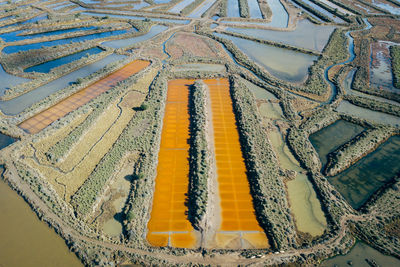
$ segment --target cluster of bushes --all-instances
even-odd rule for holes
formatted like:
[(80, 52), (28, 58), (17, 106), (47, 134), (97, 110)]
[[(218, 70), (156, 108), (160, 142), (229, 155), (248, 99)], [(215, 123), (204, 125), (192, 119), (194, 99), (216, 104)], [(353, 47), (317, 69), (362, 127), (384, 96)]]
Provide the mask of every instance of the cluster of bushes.
[(185, 16), (192, 12), (195, 8), (205, 1), (206, 0), (195, 0), (193, 1), (188, 5), (183, 8), (180, 12), (180, 14)]
[(371, 128), (364, 131), (357, 136), (334, 151), (328, 154), (328, 160), (325, 171), (325, 174), (329, 176), (334, 176), (343, 171), (359, 160), (366, 155), (373, 151), (381, 144), (394, 134), (393, 128), (389, 127), (385, 127), (381, 127)]
[(95, 98), (95, 99), (88, 103), (89, 108), (91, 111), (85, 120), (75, 128), (63, 139), (54, 144), (45, 154), (48, 160), (54, 164), (64, 158), (68, 153), (73, 146), (98, 118), (115, 98), (122, 93), (118, 90), (109, 90), (103, 94)]
[(308, 0), (310, 1), (324, 9), (335, 15), (345, 21), (349, 23), (353, 22), (352, 21), (348, 15), (349, 14), (344, 14), (337, 9), (332, 7), (328, 5), (323, 2), (315, 0)]
[(249, 10), (248, 1), (246, 0), (238, 0), (238, 3), (240, 12), (240, 16), (243, 18), (248, 18), (250, 17)]
[(269, 142), (265, 141), (265, 128), (261, 125), (259, 116), (256, 110), (255, 102), (251, 93), (244, 84), (243, 85), (237, 77), (234, 76), (230, 77), (232, 99), (238, 125), (241, 145), (244, 154), (248, 177), (256, 213), (259, 222), (268, 235), (273, 249), (285, 249), (296, 246), (296, 233), (293, 219), (292, 219), (287, 201), (283, 183), (279, 175), (277, 159)]
[(272, 41), (268, 40), (260, 39), (243, 34), (239, 33), (232, 32), (226, 31), (222, 31), (221, 33), (244, 39), (250, 40), (256, 42), (273, 46), (280, 48), (288, 49), (291, 50), (307, 54), (320, 56), (322, 54), (318, 52), (310, 49), (302, 48), (279, 42)]
[[(8, 100), (29, 92), (62, 76), (86, 65), (90, 64), (103, 58), (111, 54), (111, 51), (104, 51), (97, 54), (88, 55), (80, 58), (80, 59), (70, 62), (54, 68), (47, 74), (40, 74), (40, 77), (30, 81), (16, 85), (5, 91), (4, 95), (0, 98), (3, 100)], [(37, 73), (34, 74), (37, 75)]]
[(172, 7), (181, 1), (182, 0), (171, 0), (168, 4), (161, 6), (156, 9), (157, 12), (167, 12)]
[(353, 79), (352, 86), (355, 90), (357, 90), (361, 91), (360, 88), (369, 88), (369, 83), (370, 77), (369, 72), (370, 50), (370, 43), (369, 39), (365, 39), (363, 38), (360, 43), (360, 48), (358, 56), (358, 65), (359, 65)]
[[(115, 171), (115, 167), (128, 152), (133, 151), (139, 151), (139, 153), (147, 153), (154, 150), (150, 149), (151, 144), (150, 140), (153, 132), (153, 127), (159, 127), (160, 124), (154, 121), (157, 117), (155, 110), (158, 105), (158, 101), (150, 101), (150, 97), (149, 94), (144, 103), (149, 107), (147, 109), (136, 113), (135, 115), (128, 124), (112, 147), (108, 152), (101, 160), (82, 186), (77, 191), (72, 197), (71, 202), (78, 215), (85, 216), (91, 209), (93, 204), (100, 195), (109, 179)], [(148, 178), (147, 173), (142, 170), (139, 172), (144, 174), (137, 177), (146, 177), (138, 181)]]
[(225, 2), (223, 1), (216, 1), (200, 16), (203, 18), (208, 17), (206, 18), (212, 17), (217, 14), (220, 6), (222, 2)]
[(163, 69), (158, 73), (150, 87), (150, 90), (145, 102), (148, 106), (147, 110), (136, 114), (124, 131), (126, 132), (114, 146), (117, 148), (128, 150), (135, 150), (141, 153), (139, 162), (135, 168), (135, 174), (141, 174), (142, 178), (135, 180), (134, 189), (130, 192), (124, 212), (126, 214), (134, 214), (134, 219), (125, 223), (125, 226), (130, 242), (145, 246), (142, 242), (146, 230), (151, 208), (149, 205), (152, 201), (156, 171), (158, 160), (157, 161), (161, 134), (162, 120), (164, 111), (167, 89), (168, 70)]
[(31, 106), (29, 108), (25, 109), (23, 114), (18, 117), (19, 121), (25, 120), (27, 118), (32, 116), (38, 112), (43, 110), (51, 106), (55, 103), (61, 100), (86, 87), (94, 82), (99, 80), (109, 74), (119, 69), (123, 66), (132, 61), (132, 57), (127, 57), (129, 58), (122, 59), (111, 63), (107, 65), (103, 68), (81, 79), (81, 83), (79, 84), (75, 83), (67, 87), (62, 90), (60, 90), (53, 94), (40, 101), (35, 103)]
[(342, 8), (347, 10), (357, 15), (361, 15), (361, 13), (357, 10), (350, 6), (340, 1), (334, 0), (328, 0), (331, 2), (340, 7), (342, 7)]
[(208, 57), (201, 57), (185, 55), (173, 61), (169, 61), (169, 64), (173, 66), (185, 64), (190, 63), (201, 63), (220, 64), (225, 64), (225, 60), (220, 59), (222, 58)]
[(227, 0), (223, 0), (219, 1), (216, 2), (219, 2), (219, 11), (218, 15), (221, 17), (227, 17)]
[(391, 14), (390, 12), (384, 9), (379, 7), (376, 5), (374, 5), (370, 2), (363, 0), (357, 0), (361, 3), (365, 5), (382, 13), (387, 14)]
[(239, 75), (243, 78), (273, 94), (282, 101), (280, 103), (283, 112), (286, 118), (292, 121), (299, 119), (297, 112), (292, 106), (291, 101), (295, 98), (290, 93), (277, 87), (272, 86), (264, 81), (255, 78), (254, 75), (250, 75), (250, 71), (244, 71), (235, 64), (231, 63), (226, 63), (225, 65), (227, 69), (229, 74), (235, 74)]
[(348, 57), (347, 48), (347, 39), (344, 33), (344, 29), (336, 29), (331, 35), (327, 45), (324, 48), (322, 56), (310, 67), (309, 72), (309, 76), (304, 86), (306, 91), (313, 94), (322, 95), (326, 93), (328, 89), (328, 85), (325, 80), (324, 73), (326, 66), (343, 61)]
[(190, 121), (190, 132), (189, 167), (190, 171), (189, 176), (189, 219), (196, 229), (200, 229), (199, 225), (206, 211), (208, 196), (208, 179), (210, 171), (210, 153), (207, 140), (207, 132), (206, 101), (206, 90), (205, 86), (202, 82), (196, 81), (190, 89), (189, 105)]
[(289, 146), (294, 152), (294, 153), (304, 167), (312, 173), (317, 173), (321, 168), (321, 163), (318, 155), (310, 141), (308, 137), (309, 135), (307, 130), (299, 129), (295, 127), (291, 127), (288, 132), (287, 139)]
[(268, 19), (269, 18), (273, 15), (268, 3), (266, 0), (258, 0), (259, 7), (261, 12), (264, 19)]
[(333, 123), (337, 120), (339, 119), (339, 115), (335, 112), (328, 106), (325, 106), (318, 108), (301, 124), (299, 128), (302, 130), (306, 131), (308, 135), (309, 135), (316, 132), (325, 127)]
[(375, 99), (371, 98), (354, 95), (348, 95), (348, 94), (344, 96), (344, 99), (355, 105), (369, 109), (381, 112), (400, 117), (400, 106), (396, 105), (386, 102), (379, 101)]
[(316, 10), (307, 4), (300, 0), (291, 0), (303, 8), (316, 16), (326, 22), (332, 22), (332, 20), (327, 16), (320, 12), (321, 11)]
[(283, 86), (292, 90), (296, 90), (296, 87), (275, 78), (265, 71), (255, 63), (251, 60), (231, 41), (221, 37), (215, 35), (210, 32), (197, 32), (200, 34), (204, 35), (221, 43), (231, 52), (237, 62), (258, 76), (263, 78), (265, 81), (273, 86), (279, 87)]
[(6, 54), (2, 54), (1, 57), (2, 64), (7, 71), (8, 72), (13, 73), (22, 72), (26, 68), (43, 63), (49, 61), (90, 48), (96, 45), (91, 42), (88, 42), (83, 44), (79, 43), (71, 43), (57, 46), (53, 46), (43, 47), (42, 49), (33, 51), (34, 50), (22, 51), (19, 53)]
[(400, 47), (398, 46), (391, 46), (390, 49), (391, 62), (393, 78), (393, 84), (396, 88), (400, 89)]

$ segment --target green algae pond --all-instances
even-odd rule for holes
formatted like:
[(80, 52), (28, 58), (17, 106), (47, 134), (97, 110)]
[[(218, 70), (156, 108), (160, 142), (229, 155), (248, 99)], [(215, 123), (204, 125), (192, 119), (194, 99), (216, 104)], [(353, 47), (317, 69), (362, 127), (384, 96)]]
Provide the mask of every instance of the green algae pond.
[(341, 173), (328, 179), (331, 184), (333, 184), (354, 209), (358, 209), (380, 188), (392, 179), (396, 175), (400, 172), (400, 136), (393, 136), (384, 143), (379, 146), (375, 151), (369, 154)]
[(322, 165), (326, 165), (327, 161), (327, 155), (335, 150), (340, 146), (352, 139), (366, 129), (361, 126), (344, 120), (338, 120), (332, 124), (310, 135), (309, 139), (319, 155)]
[(294, 216), (297, 228), (301, 232), (310, 234), (312, 236), (322, 235), (327, 227), (327, 223), (325, 215), (322, 210), (320, 202), (312, 185), (305, 173), (306, 171), (300, 167), (299, 163), (295, 158), (284, 141), (280, 132), (278, 130), (269, 132), (269, 137), (280, 162), (281, 167), (297, 172), (295, 178), (286, 182), (288, 198), (291, 211)]
[[(31, 210), (28, 204), (0, 178), (0, 266), (71, 266), (82, 266), (76, 255), (70, 252), (63, 239), (59, 236), (43, 222), (39, 220), (35, 213)], [(0, 175), (3, 171), (3, 166), (0, 166)]]

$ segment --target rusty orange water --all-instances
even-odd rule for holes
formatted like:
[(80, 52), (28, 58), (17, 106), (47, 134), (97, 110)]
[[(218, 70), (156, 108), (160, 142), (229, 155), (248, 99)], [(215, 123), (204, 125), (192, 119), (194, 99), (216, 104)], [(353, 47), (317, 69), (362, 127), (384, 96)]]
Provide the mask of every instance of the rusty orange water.
[(119, 82), (124, 80), (148, 66), (151, 62), (142, 60), (135, 60), (100, 80), (70, 96), (49, 108), (22, 122), (19, 127), (31, 133), (37, 133), (58, 119), (63, 117), (70, 112), (84, 105), (94, 98), (109, 90)]
[(188, 160), (189, 156), (189, 115), (188, 110), (189, 86), (193, 84), (193, 80), (180, 79), (171, 81), (168, 84), (167, 102), (166, 103), (158, 162), (157, 173), (151, 217), (148, 224), (148, 228), (147, 241), (153, 246), (166, 246), (192, 248), (196, 246), (197, 242), (193, 227), (187, 218), (187, 212), (188, 208), (186, 206), (189, 181), (189, 164)]
[(227, 79), (212, 79), (210, 80), (204, 80), (208, 87), (210, 92), (215, 151), (219, 189), (222, 214), (221, 225), (216, 237), (217, 246), (229, 248), (262, 248), (269, 247), (268, 240), (263, 230), (259, 225), (255, 215), (249, 184), (246, 173), (246, 169), (239, 141), (239, 136), (229, 88), (229, 83)]

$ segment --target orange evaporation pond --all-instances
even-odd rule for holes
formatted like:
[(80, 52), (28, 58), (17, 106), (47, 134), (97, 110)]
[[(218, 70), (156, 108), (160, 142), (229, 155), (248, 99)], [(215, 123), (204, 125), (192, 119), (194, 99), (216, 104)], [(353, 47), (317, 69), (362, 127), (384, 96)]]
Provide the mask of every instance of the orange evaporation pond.
[(255, 215), (249, 184), (246, 173), (246, 169), (240, 145), (238, 131), (229, 88), (229, 83), (227, 79), (213, 79), (204, 81), (209, 88), (211, 102), (212, 118), (214, 133), (214, 141), (216, 160), (222, 217), (221, 221), (221, 225), (216, 237), (218, 246), (225, 248), (243, 248), (243, 244), (248, 248), (262, 248), (269, 247), (269, 242), (263, 230), (259, 225)]
[(188, 248), (192, 248), (196, 246), (197, 242), (193, 227), (187, 218), (187, 209), (186, 205), (189, 180), (189, 122), (188, 102), (189, 98), (189, 86), (193, 84), (194, 80), (179, 79), (170, 81), (168, 85), (167, 101), (166, 103), (158, 162), (157, 173), (151, 217), (148, 223), (148, 228), (147, 241), (153, 246), (167, 246)]
[(142, 60), (135, 60), (102, 79), (75, 93), (47, 109), (26, 120), (18, 126), (32, 134), (37, 133), (58, 119), (63, 117), (70, 112), (84, 105), (96, 97), (114, 87), (119, 82), (124, 80), (148, 66), (151, 62)]

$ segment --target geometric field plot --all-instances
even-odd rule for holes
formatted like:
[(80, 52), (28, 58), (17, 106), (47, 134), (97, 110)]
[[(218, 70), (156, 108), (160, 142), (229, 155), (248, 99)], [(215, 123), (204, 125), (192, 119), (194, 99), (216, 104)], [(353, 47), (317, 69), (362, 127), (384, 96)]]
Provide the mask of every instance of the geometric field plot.
[(204, 80), (209, 89), (211, 104), (215, 151), (219, 189), (221, 210), (221, 224), (215, 238), (216, 246), (222, 248), (264, 248), (269, 247), (268, 239), (259, 224), (256, 218), (244, 161), (239, 140), (239, 136), (232, 104), (229, 87), (229, 83), (227, 79), (213, 79), (211, 80)]
[(34, 134), (39, 132), (55, 121), (63, 117), (72, 111), (82, 106), (103, 93), (111, 89), (121, 81), (140, 71), (149, 65), (150, 61), (139, 60), (135, 60), (102, 79), (75, 93), (54, 105), (47, 109), (22, 122), (19, 127), (30, 133)]
[(147, 241), (153, 246), (166, 246), (190, 248), (196, 247), (198, 242), (193, 228), (187, 217), (187, 213), (188, 209), (186, 205), (189, 182), (189, 146), (188, 142), (189, 138), (189, 115), (188, 110), (189, 86), (193, 84), (194, 80), (182, 80), (172, 80), (168, 84), (167, 100), (164, 115), (160, 149), (158, 157), (157, 176), (155, 182), (155, 188), (151, 216), (148, 225)]

